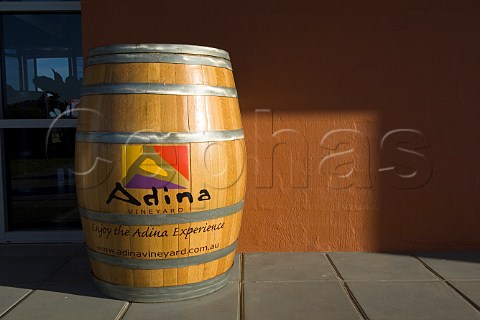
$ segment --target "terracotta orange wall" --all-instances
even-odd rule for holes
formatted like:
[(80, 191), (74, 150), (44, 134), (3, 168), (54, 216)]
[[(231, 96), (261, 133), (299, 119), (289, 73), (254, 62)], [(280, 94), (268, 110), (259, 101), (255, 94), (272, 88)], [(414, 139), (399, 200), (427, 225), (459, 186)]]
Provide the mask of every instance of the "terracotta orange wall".
[(480, 249), (480, 95), (480, 4), (475, 1), (319, 1), (293, 0), (267, 1), (148, 1), (82, 0), (84, 50), (99, 45), (122, 43), (186, 43), (217, 47), (229, 51), (233, 62), (248, 148), (248, 179), (246, 207), (240, 240), (239, 251), (333, 251), (342, 250), (367, 251), (445, 250)]

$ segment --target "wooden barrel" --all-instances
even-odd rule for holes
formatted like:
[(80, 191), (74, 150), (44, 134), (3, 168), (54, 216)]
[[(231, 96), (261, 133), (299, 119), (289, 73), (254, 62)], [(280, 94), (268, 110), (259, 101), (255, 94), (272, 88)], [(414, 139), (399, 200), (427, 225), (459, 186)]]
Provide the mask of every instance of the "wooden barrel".
[(173, 301), (200, 296), (217, 290), (226, 283), (233, 263), (244, 203), (246, 159), (244, 139), (237, 97), (229, 55), (223, 50), (199, 46), (146, 44), (142, 45), (117, 45), (90, 49), (86, 63), (76, 138), (75, 167), (78, 202), (93, 275), (98, 288), (105, 294), (118, 299), (141, 302)]

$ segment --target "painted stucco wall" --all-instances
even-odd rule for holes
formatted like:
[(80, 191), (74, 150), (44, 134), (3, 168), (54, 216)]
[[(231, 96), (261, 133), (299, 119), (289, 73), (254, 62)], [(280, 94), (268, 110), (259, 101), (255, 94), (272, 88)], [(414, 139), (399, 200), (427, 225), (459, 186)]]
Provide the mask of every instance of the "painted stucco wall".
[(480, 248), (480, 41), (480, 3), (475, 1), (310, 1), (302, 0), (260, 1), (148, 1), (82, 0), (84, 52), (93, 46), (123, 43), (184, 43), (211, 46), (227, 50), (231, 55), (243, 119), (248, 151), (248, 179), (246, 205), (240, 239), (239, 251), (346, 251), (456, 250)]

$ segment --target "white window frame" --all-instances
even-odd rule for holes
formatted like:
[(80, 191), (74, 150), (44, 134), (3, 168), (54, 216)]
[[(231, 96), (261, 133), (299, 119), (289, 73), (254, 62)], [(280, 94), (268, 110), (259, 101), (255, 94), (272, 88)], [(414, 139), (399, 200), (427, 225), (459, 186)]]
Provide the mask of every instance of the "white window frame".
[[(0, 243), (35, 243), (58, 242), (82, 242), (84, 238), (81, 230), (57, 230), (35, 231), (6, 231), (6, 223), (7, 213), (5, 202), (5, 173), (3, 147), (3, 129), (18, 128), (16, 129), (31, 128), (48, 128), (52, 125), (53, 119), (0, 119), (0, 184)], [(0, 2), (0, 14), (11, 13), (81, 13), (81, 5), (80, 1), (67, 1), (15, 2)], [(73, 119), (60, 119), (55, 123), (55, 127), (63, 127), (65, 128), (77, 126), (77, 120)], [(0, 101), (2, 100), (2, 92), (0, 88)], [(1, 89), (1, 78), (0, 80), (0, 87)]]

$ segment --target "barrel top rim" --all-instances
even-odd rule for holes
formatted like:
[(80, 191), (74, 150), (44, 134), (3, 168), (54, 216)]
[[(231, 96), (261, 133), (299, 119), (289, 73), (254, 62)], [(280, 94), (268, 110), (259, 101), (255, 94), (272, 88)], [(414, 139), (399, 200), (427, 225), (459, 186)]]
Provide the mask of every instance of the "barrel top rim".
[(103, 55), (134, 53), (168, 53), (181, 54), (204, 55), (222, 58), (224, 59), (231, 60), (228, 52), (224, 50), (216, 48), (204, 46), (184, 44), (164, 44), (146, 43), (144, 44), (118, 44), (94, 47), (88, 50), (88, 57)]

